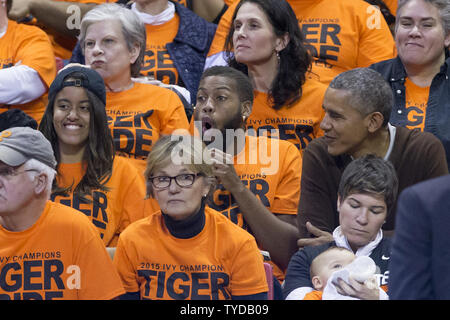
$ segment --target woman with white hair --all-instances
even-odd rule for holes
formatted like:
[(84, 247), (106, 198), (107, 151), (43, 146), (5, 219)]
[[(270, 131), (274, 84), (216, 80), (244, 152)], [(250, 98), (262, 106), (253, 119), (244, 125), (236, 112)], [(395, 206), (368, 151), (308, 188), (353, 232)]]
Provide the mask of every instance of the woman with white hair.
[(154, 143), (162, 135), (170, 135), (174, 129), (188, 129), (189, 125), (183, 105), (177, 94), (168, 89), (145, 83), (134, 82), (132, 77), (138, 77), (143, 60), (146, 41), (146, 35), (145, 26), (134, 12), (120, 5), (110, 3), (96, 6), (84, 16), (81, 25), (80, 41), (86, 60), (86, 64), (99, 73), (104, 80), (107, 92), (106, 110), (109, 124), (113, 136), (116, 152), (133, 159), (142, 173), (145, 167), (145, 160)]

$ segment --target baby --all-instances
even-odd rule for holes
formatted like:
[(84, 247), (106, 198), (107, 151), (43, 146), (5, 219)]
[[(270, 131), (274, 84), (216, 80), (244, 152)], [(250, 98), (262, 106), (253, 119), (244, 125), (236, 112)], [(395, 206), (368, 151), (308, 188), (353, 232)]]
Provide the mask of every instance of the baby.
[(369, 287), (376, 286), (375, 280), (373, 276), (375, 272), (376, 268), (375, 264), (371, 258), (362, 256), (357, 258), (352, 251), (345, 248), (337, 247), (331, 247), (318, 255), (312, 262), (310, 268), (310, 275), (313, 286), (315, 290), (305, 295), (304, 300), (316, 300), (339, 299), (339, 295), (334, 287), (333, 278), (330, 282), (329, 280), (335, 272), (345, 268), (347, 272), (340, 272), (341, 278), (347, 282), (349, 276)]

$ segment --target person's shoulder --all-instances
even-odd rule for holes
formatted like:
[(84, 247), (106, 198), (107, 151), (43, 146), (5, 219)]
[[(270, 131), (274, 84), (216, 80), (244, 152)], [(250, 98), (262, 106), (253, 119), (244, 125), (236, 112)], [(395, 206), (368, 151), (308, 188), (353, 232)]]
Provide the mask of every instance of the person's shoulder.
[(314, 79), (314, 74), (310, 74), (305, 80), (304, 85), (303, 83), (302, 89), (304, 92), (313, 91), (321, 91), (325, 92), (328, 87), (328, 85), (322, 82), (315, 78)]
[(118, 155), (114, 156), (113, 166), (113, 170), (112, 175), (119, 175), (117, 174), (131, 176), (133, 177), (139, 174), (138, 170), (134, 164), (129, 158)]
[(388, 59), (374, 63), (373, 64), (368, 67), (382, 74), (386, 73), (386, 71), (391, 70), (393, 66), (396, 62), (397, 61), (397, 57), (395, 58)]
[[(177, 94), (172, 90), (163, 86), (156, 85), (151, 83), (147, 83), (144, 81), (138, 81), (134, 80), (134, 86), (131, 90), (135, 92), (145, 96), (154, 101), (154, 99), (168, 99), (173, 100), (173, 99), (177, 100), (181, 105), (181, 101)], [(132, 93), (132, 91), (129, 92)]]
[(150, 215), (135, 221), (131, 223), (121, 232), (120, 237), (122, 240), (142, 241), (142, 237), (152, 237), (151, 230), (159, 225), (160, 225), (160, 220), (162, 219), (161, 215), (161, 211), (158, 211)]
[(217, 226), (216, 231), (222, 233), (222, 235), (227, 237), (233, 241), (238, 242), (250, 240), (254, 240), (254, 237), (248, 232), (241, 227), (234, 223), (221, 213), (207, 206), (205, 208), (205, 214), (212, 220), (212, 225)]
[(394, 147), (398, 147), (402, 146), (405, 150), (411, 148), (415, 152), (419, 151), (424, 147), (436, 144), (440, 145), (442, 144), (438, 138), (432, 133), (415, 129), (412, 130), (404, 127), (400, 127), (396, 126), (396, 139)]
[(86, 225), (91, 226), (92, 224), (88, 217), (84, 213), (69, 206), (59, 203), (51, 201), (47, 201), (46, 205), (48, 209), (50, 219), (52, 223), (56, 225), (60, 228), (62, 233), (64, 228), (75, 228), (80, 225), (82, 229)]
[(364, 0), (340, 0), (338, 1), (328, 0), (330, 3), (331, 1), (337, 3), (334, 5), (337, 5), (351, 10), (355, 12), (355, 13), (362, 14), (367, 17), (369, 16), (368, 7), (374, 6)]
[(22, 23), (16, 23), (18, 22), (12, 20), (8, 20), (8, 27), (7, 32), (12, 32), (16, 35), (24, 38), (39, 38), (50, 41), (46, 33), (40, 28), (36, 26)]
[(402, 193), (403, 197), (409, 197), (413, 194), (417, 196), (421, 196), (426, 198), (430, 192), (436, 196), (443, 195), (446, 199), (450, 191), (450, 174), (426, 180), (413, 185), (405, 189)]

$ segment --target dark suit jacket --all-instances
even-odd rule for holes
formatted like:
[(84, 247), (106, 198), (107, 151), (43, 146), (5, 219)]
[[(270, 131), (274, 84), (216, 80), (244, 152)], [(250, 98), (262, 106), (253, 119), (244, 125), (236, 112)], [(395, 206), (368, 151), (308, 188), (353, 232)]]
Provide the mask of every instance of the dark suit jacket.
[(390, 299), (446, 299), (450, 299), (450, 175), (445, 176), (422, 182), (404, 190), (400, 196), (396, 216), (396, 228), (392, 246), (389, 282), (389, 293)]

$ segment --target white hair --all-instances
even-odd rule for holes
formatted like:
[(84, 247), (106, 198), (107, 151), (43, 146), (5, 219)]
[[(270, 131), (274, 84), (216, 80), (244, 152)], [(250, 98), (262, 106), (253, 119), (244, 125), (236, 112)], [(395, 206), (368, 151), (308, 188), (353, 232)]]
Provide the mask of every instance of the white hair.
[(53, 179), (54, 181), (56, 175), (56, 171), (52, 168), (41, 162), (35, 159), (29, 159), (29, 160), (25, 162), (23, 166), (25, 171), (26, 170), (34, 170), (32, 171), (27, 171), (26, 174), (29, 178), (31, 180), (33, 180), (37, 174), (42, 173), (44, 173), (47, 177), (47, 184), (45, 190), (48, 199), (50, 196), (52, 191)]
[(81, 22), (79, 40), (84, 53), (84, 42), (86, 37), (86, 33), (89, 26), (95, 23), (108, 20), (119, 21), (122, 27), (122, 31), (129, 51), (134, 47), (134, 45), (139, 44), (140, 48), (139, 56), (133, 64), (131, 64), (131, 73), (132, 77), (138, 77), (140, 72), (141, 66), (144, 58), (146, 45), (146, 31), (144, 23), (140, 19), (138, 15), (131, 10), (126, 8), (125, 6), (114, 3), (106, 3), (97, 6), (85, 14)]

